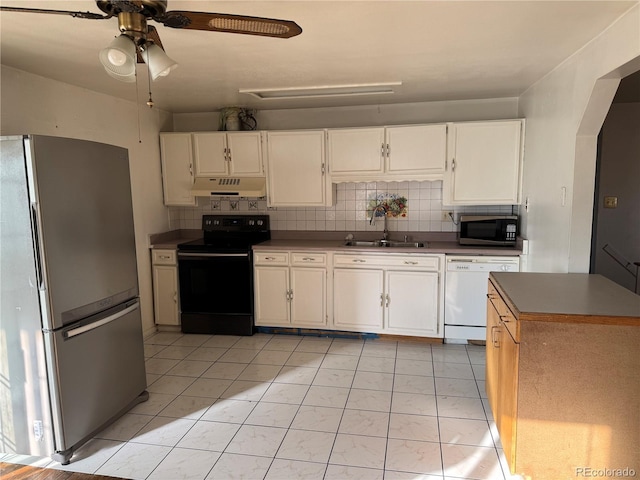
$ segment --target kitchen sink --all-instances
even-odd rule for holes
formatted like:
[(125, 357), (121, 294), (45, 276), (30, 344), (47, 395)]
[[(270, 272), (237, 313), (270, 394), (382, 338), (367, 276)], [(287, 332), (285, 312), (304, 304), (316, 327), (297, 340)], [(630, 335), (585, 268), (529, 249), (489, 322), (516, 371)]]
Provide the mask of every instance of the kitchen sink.
[(428, 246), (428, 244), (424, 242), (415, 242), (393, 241), (384, 240), (368, 241), (360, 241), (353, 240), (345, 242), (345, 246), (364, 247), (384, 247), (407, 248), (424, 248)]

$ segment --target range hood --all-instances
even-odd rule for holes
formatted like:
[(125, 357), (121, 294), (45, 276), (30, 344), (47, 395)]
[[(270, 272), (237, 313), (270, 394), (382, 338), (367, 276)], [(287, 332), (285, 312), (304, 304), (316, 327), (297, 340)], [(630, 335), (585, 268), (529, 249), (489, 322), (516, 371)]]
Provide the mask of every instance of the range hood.
[(196, 177), (192, 187), (191, 192), (194, 196), (227, 196), (250, 197), (264, 197), (266, 194), (266, 179), (263, 177), (241, 177), (237, 178), (221, 177), (214, 178), (210, 177)]

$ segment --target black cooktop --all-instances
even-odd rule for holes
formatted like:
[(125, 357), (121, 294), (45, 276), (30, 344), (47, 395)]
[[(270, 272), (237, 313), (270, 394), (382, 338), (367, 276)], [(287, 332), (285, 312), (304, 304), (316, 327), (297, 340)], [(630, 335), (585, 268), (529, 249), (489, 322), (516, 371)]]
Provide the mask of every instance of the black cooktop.
[(202, 223), (203, 229), (203, 238), (177, 245), (178, 251), (211, 252), (219, 251), (230, 253), (236, 252), (240, 253), (250, 251), (252, 246), (270, 239), (269, 220), (269, 215), (203, 215)]

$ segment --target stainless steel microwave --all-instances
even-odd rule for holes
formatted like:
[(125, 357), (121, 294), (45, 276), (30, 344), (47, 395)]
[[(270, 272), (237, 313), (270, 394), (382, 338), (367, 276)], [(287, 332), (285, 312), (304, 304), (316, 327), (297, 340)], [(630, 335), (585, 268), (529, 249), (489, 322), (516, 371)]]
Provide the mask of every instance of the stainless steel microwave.
[(460, 221), (459, 244), (464, 245), (505, 246), (515, 246), (518, 232), (518, 216), (514, 215), (460, 215)]

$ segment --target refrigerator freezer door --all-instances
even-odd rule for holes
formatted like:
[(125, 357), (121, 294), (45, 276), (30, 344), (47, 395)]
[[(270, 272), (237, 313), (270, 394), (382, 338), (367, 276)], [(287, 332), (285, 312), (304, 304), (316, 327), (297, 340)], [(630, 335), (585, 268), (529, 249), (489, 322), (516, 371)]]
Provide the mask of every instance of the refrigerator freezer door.
[(41, 287), (41, 299), (44, 308), (43, 327), (51, 331), (137, 296), (137, 270), (128, 157), (127, 149), (89, 141), (41, 136), (30, 136), (25, 139), (26, 163), (29, 179), (31, 201), (35, 206), (33, 215), (34, 229), (38, 236), (40, 263), (45, 283)]
[[(131, 407), (146, 388), (142, 331), (138, 301), (134, 300), (108, 310), (86, 320), (54, 332), (44, 334), (51, 365), (51, 382), (56, 385), (52, 406), (54, 424), (56, 451), (64, 451), (79, 443)], [(52, 352), (58, 357), (53, 359)]]

